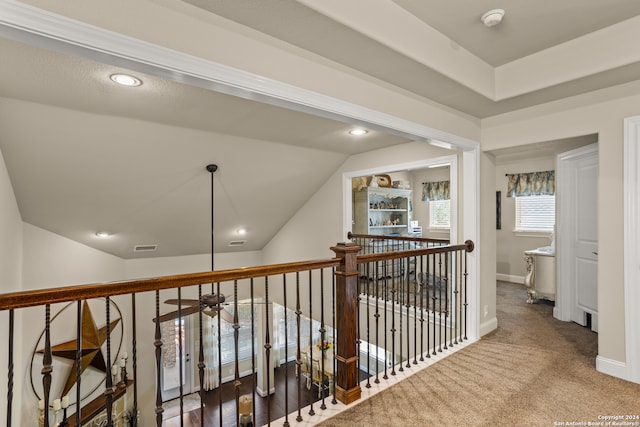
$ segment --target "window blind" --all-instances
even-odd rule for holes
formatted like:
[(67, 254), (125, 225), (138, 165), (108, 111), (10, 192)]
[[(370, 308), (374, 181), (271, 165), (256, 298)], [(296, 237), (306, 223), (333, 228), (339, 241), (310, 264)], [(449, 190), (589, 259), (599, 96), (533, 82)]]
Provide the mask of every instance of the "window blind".
[(552, 232), (555, 224), (555, 196), (543, 195), (536, 196), (522, 196), (516, 198), (516, 212), (515, 225), (516, 231), (535, 231)]
[(450, 228), (450, 200), (430, 200), (429, 203), (429, 217), (430, 215), (429, 226), (431, 228)]

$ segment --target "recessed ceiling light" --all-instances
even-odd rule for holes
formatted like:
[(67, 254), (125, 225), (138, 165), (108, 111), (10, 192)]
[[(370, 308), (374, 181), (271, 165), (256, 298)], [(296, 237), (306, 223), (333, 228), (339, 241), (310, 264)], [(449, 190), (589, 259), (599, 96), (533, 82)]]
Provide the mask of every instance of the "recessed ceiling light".
[(237, 234), (240, 235), (245, 235), (247, 231), (243, 228), (239, 228), (237, 231)]
[(490, 27), (494, 26), (500, 23), (504, 16), (505, 12), (503, 9), (494, 9), (485, 13), (481, 18), (481, 20), (485, 26)]
[(124, 86), (135, 87), (142, 85), (142, 81), (139, 79), (133, 76), (125, 74), (113, 74), (109, 77), (114, 82)]
[(353, 129), (348, 132), (350, 135), (359, 136), (367, 134), (368, 132), (367, 130), (358, 128), (359, 129)]
[(107, 238), (111, 236), (111, 233), (110, 233), (106, 231), (100, 231), (95, 233), (98, 238)]

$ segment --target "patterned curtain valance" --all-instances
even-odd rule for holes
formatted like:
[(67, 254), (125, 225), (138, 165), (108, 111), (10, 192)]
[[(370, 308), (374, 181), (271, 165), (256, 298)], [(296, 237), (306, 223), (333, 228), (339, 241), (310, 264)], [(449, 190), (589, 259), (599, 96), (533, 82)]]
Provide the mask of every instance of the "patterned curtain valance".
[(422, 201), (429, 202), (427, 201), (444, 200), (450, 200), (450, 181), (439, 181), (437, 182), (424, 182), (423, 184)]
[(555, 171), (551, 170), (552, 171), (548, 171), (514, 174), (506, 174), (508, 183), (507, 184), (507, 197), (531, 196), (536, 195), (555, 195)]

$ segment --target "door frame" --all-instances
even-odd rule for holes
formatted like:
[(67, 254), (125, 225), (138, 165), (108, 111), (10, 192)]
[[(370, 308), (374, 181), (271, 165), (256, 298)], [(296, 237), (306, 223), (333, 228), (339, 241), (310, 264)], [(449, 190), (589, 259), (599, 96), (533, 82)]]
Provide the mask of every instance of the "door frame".
[(556, 239), (556, 300), (553, 314), (555, 318), (564, 321), (571, 321), (576, 298), (573, 284), (575, 280), (575, 275), (570, 263), (565, 262), (575, 257), (575, 248), (569, 242), (573, 241), (572, 221), (576, 209), (573, 197), (562, 196), (571, 194), (576, 185), (575, 177), (571, 172), (573, 162), (580, 159), (594, 154), (598, 155), (598, 142), (559, 154), (556, 158)]
[[(471, 240), (476, 244), (474, 251), (467, 255), (467, 271), (469, 275), (469, 315), (468, 338), (472, 341), (493, 330), (497, 324), (494, 317), (483, 324), (480, 317), (481, 292), (480, 269), (480, 255), (481, 244), (479, 240), (480, 232), (479, 206), (480, 180), (480, 151), (478, 146), (475, 150), (462, 151), (461, 155), (462, 161), (461, 180), (459, 174), (459, 158), (457, 154), (428, 159), (423, 159), (407, 163), (379, 166), (361, 170), (344, 172), (342, 177), (343, 193), (343, 235), (345, 239), (352, 226), (352, 178), (397, 170), (416, 169), (443, 163), (450, 163), (451, 197), (452, 223), (457, 225), (450, 230), (450, 241), (455, 242)], [(459, 201), (458, 194), (458, 187), (459, 183), (462, 189), (462, 194)], [(458, 217), (458, 206), (460, 202), (464, 208)], [(458, 225), (463, 229), (461, 234)]]
[(352, 229), (353, 208), (352, 201), (352, 179), (358, 177), (399, 171), (423, 169), (433, 165), (438, 165), (446, 163), (450, 163), (450, 182), (451, 212), (450, 219), (451, 223), (450, 234), (450, 241), (455, 243), (458, 242), (458, 161), (457, 155), (451, 155), (406, 163), (386, 165), (362, 170), (343, 172), (343, 234), (343, 238), (347, 240), (347, 235)]
[(624, 248), (624, 287), (626, 374), (623, 378), (636, 383), (640, 383), (640, 338), (637, 325), (640, 325), (640, 285), (640, 266), (638, 260), (640, 256), (640, 152), (640, 116), (632, 116), (624, 119)]

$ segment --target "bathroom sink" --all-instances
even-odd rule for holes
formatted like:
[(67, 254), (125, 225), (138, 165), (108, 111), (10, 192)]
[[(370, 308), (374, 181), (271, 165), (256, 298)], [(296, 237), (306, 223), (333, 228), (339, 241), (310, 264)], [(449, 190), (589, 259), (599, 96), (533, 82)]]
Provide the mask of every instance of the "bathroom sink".
[(536, 249), (537, 251), (547, 253), (554, 253), (555, 251), (553, 247), (551, 246), (546, 246), (544, 247), (540, 247)]

